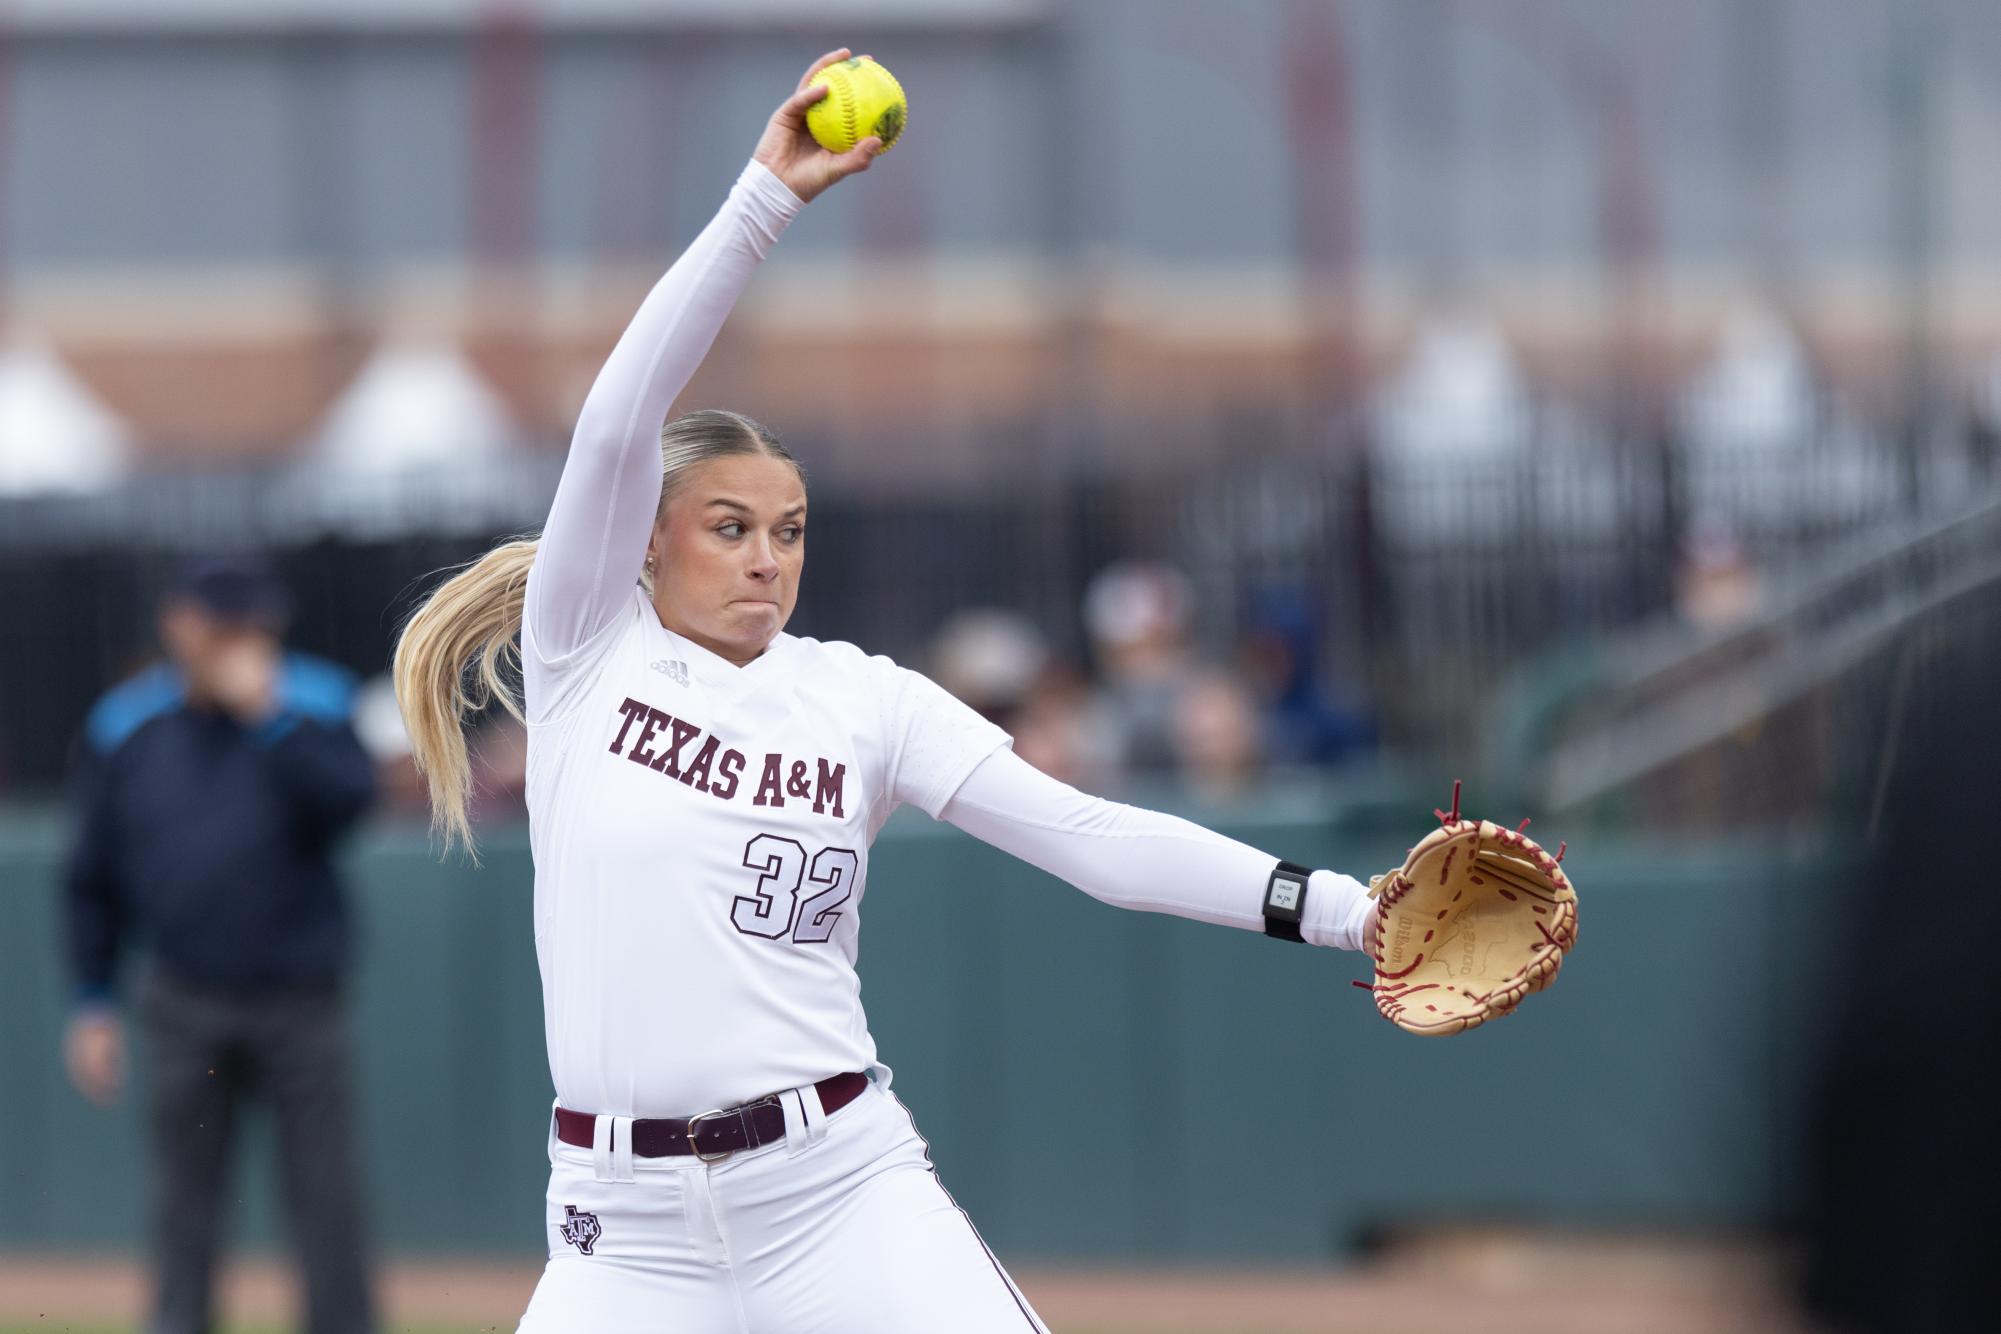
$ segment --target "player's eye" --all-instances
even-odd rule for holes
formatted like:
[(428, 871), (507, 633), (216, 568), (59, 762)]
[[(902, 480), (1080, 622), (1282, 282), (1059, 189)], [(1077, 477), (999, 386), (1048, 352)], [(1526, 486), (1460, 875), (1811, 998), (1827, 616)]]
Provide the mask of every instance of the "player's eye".
[(737, 538), (743, 536), (747, 530), (742, 522), (735, 520), (729, 520), (718, 526), (716, 531), (727, 538)]
[(779, 532), (780, 539), (789, 544), (796, 543), (802, 539), (805, 531), (803, 526), (795, 525), (783, 527)]

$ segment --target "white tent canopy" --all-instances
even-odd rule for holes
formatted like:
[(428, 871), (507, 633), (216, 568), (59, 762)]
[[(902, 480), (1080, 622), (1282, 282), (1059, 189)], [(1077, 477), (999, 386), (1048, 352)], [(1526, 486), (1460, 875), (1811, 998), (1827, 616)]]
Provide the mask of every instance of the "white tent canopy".
[(1812, 374), (1801, 342), (1786, 324), (1760, 306), (1736, 310), (1726, 321), (1715, 354), (1694, 380), (1685, 395), (1684, 412), (1690, 446), (1699, 451), (1727, 452), (1784, 448), (1805, 443), (1814, 426), (1815, 400)]
[(0, 349), (0, 496), (21, 496), (48, 493), (81, 493), (105, 489), (120, 480), (129, 465), (131, 435), (125, 424), (105, 407), (50, 347), (34, 342), (16, 342)]
[(1382, 395), (1377, 408), (1381, 439), (1390, 456), (1486, 456), (1521, 448), (1526, 438), (1531, 399), (1513, 352), (1492, 323), (1467, 317), (1430, 322), (1420, 330), (1408, 359)]
[(1718, 532), (1751, 531), (1805, 521), (1861, 523), (1896, 485), (1892, 456), (1834, 400), (1822, 403), (1809, 357), (1795, 332), (1769, 310), (1749, 305), (1728, 317), (1712, 358), (1691, 382), (1682, 399), (1688, 503), (1696, 528)]
[(382, 475), (461, 465), (503, 454), (521, 435), (504, 404), (456, 347), (443, 341), (398, 341), (380, 347), (328, 413), (313, 451), (317, 462), (330, 471), (347, 474)]

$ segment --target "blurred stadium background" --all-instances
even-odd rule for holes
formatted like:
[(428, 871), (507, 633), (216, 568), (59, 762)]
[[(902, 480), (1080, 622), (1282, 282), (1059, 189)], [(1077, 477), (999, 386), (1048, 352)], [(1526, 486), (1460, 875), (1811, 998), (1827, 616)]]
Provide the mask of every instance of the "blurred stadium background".
[[(717, 205), (770, 107), (811, 54), (842, 43), (877, 54), (909, 90), (912, 128), (877, 171), (811, 208), (764, 270), (684, 402), (742, 409), (784, 432), (814, 479), (813, 555), (794, 630), (894, 654), (1007, 721), (1036, 762), (1097, 790), (1161, 804), (1361, 876), (1391, 865), (1460, 775), (1471, 807), (1569, 840), (1589, 924), (1561, 986), (1498, 1029), (1424, 1045), (1368, 1014), (1341, 965), (1174, 922), (1112, 914), (920, 818), (885, 832), (862, 968), (878, 1038), (958, 1194), (1060, 1329), (1433, 1328), (1793, 1328), (1793, 1264), (1815, 1195), (1802, 1143), (1851, 901), (1917, 752), (1905, 722), (1993, 637), (2001, 545), (2001, 10), (1983, 0), (120, 0), (13, 0), (0, 18), (0, 1276), (0, 1322), (130, 1321), (145, 1188), (136, 1117), (90, 1110), (62, 1079), (55, 916), (67, 758), (89, 702), (153, 652), (151, 601), (177, 553), (231, 546), (271, 550), (300, 597), (294, 641), (378, 682), (364, 722), (392, 795), (350, 859), (369, 938), (359, 994), (372, 1209), (402, 1325), (507, 1326), (535, 1269), (547, 1083), (529, 931), (518, 739), (497, 723), (483, 737), (484, 871), (437, 863), (427, 850), (380, 679), (395, 632), (430, 573), (540, 521), (582, 392), (641, 292)], [(254, 1256), (281, 1234), (262, 1154), (246, 1156), (239, 1236)], [(1128, 1128), (1110, 1144), (1051, 1144), (1037, 1126), (1073, 1102)], [(276, 1324), (285, 1299), (253, 1265), (237, 1311)]]

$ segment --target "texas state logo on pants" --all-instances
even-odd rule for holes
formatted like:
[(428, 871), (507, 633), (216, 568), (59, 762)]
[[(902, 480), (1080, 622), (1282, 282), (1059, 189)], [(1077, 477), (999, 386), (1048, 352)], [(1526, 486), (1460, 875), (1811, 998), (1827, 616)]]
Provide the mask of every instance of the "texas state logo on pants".
[(817, 1106), (779, 1142), (706, 1165), (691, 1158), (638, 1158), (609, 1167), (595, 1151), (550, 1140), (549, 1261), (519, 1328), (525, 1334), (658, 1334), (931, 1334), (1047, 1334), (1028, 1303), (939, 1181), (908, 1113), (887, 1089), (874, 1085), (832, 1117), (819, 1120)]
[(585, 1255), (590, 1255), (597, 1240), (603, 1234), (597, 1214), (579, 1211), (574, 1205), (564, 1205), (565, 1217), (559, 1226), (561, 1238)]

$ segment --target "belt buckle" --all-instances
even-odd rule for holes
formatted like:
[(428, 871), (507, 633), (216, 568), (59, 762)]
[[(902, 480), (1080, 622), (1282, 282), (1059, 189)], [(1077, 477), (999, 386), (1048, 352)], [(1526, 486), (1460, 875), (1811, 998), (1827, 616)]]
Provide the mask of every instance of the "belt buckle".
[[(691, 1153), (699, 1160), (706, 1163), (722, 1161), (733, 1155), (737, 1150), (729, 1149), (714, 1155), (704, 1155), (695, 1144), (698, 1123), (708, 1119), (725, 1115), (742, 1115), (767, 1104), (778, 1104), (779, 1094), (768, 1094), (760, 1098), (726, 1108), (712, 1109), (689, 1119), (687, 1123), (686, 1136)], [(746, 1121), (744, 1128), (747, 1148), (762, 1147), (752, 1142), (754, 1126)]]
[(738, 1112), (741, 1108), (717, 1108), (698, 1114), (688, 1120), (685, 1133), (691, 1154), (700, 1161), (706, 1163), (723, 1161), (732, 1156), (735, 1150), (726, 1149), (714, 1155), (704, 1154), (697, 1145), (696, 1138), (698, 1126), (704, 1120)]

